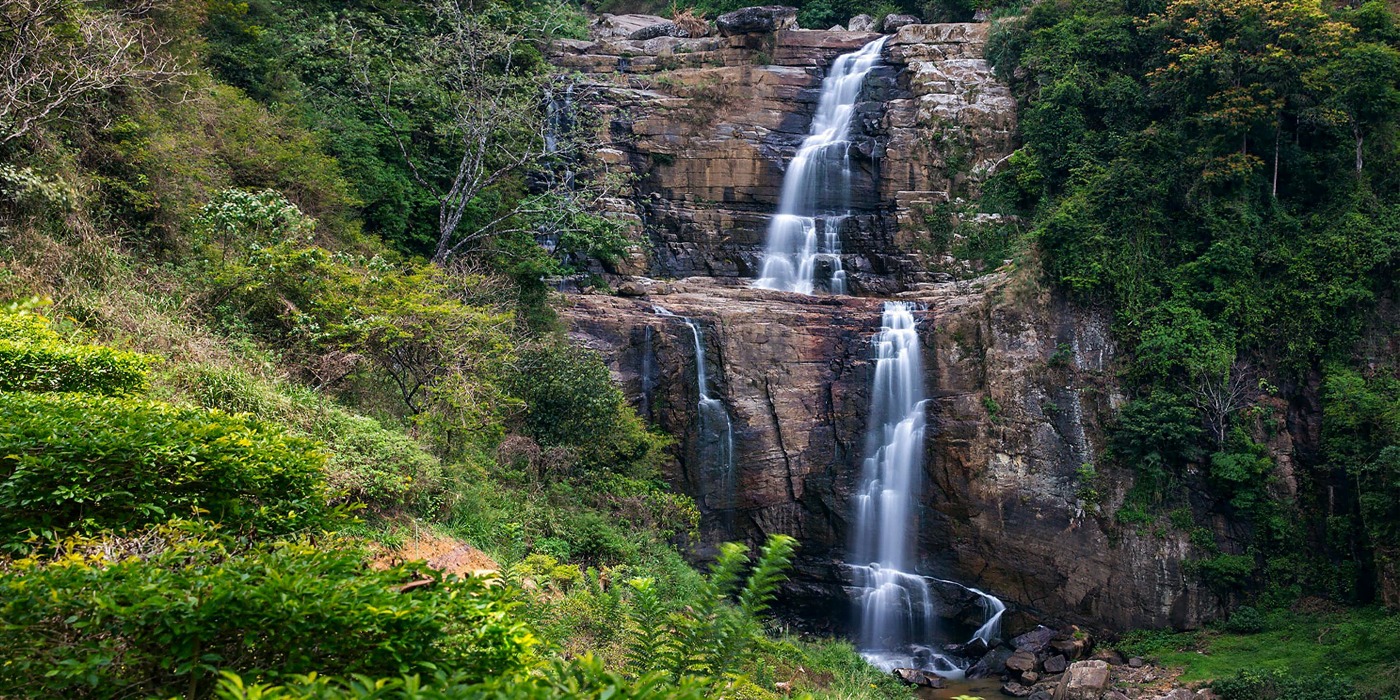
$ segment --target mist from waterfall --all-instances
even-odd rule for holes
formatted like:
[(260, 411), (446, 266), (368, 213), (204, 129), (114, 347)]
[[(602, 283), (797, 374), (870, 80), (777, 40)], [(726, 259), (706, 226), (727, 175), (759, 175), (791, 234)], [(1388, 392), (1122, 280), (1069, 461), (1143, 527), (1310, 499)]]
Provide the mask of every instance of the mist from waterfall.
[[(885, 302), (881, 329), (875, 339), (876, 363), (861, 485), (854, 499), (854, 537), (851, 549), (851, 568), (858, 593), (860, 651), (872, 663), (886, 670), (902, 666), (932, 671), (949, 678), (962, 677), (963, 669), (952, 659), (934, 650), (935, 610), (929, 580), (917, 573), (914, 550), (919, 530), (917, 511), (922, 479), (926, 400), (915, 306), (907, 302)], [(972, 636), (993, 647), (1000, 634), (1000, 621), (1005, 608), (1001, 601), (979, 590), (956, 584), (981, 597), (986, 621)]]
[(704, 466), (717, 475), (725, 507), (732, 507), (734, 499), (734, 479), (735, 475), (733, 430), (730, 417), (722, 401), (711, 396), (709, 391), (703, 330), (697, 322), (687, 317), (679, 316), (660, 306), (653, 306), (654, 312), (664, 317), (681, 319), (688, 328), (693, 339), (698, 398), (699, 436), (697, 451)]
[(822, 85), (817, 109), (809, 131), (790, 164), (784, 177), (778, 210), (769, 224), (767, 243), (757, 287), (812, 295), (820, 283), (830, 294), (846, 293), (846, 274), (843, 270), (839, 232), (842, 222), (851, 214), (850, 195), (852, 176), (850, 128), (858, 97), (868, 74), (880, 61), (880, 53), (888, 37), (882, 37), (867, 44), (856, 52), (845, 54), (836, 59)]

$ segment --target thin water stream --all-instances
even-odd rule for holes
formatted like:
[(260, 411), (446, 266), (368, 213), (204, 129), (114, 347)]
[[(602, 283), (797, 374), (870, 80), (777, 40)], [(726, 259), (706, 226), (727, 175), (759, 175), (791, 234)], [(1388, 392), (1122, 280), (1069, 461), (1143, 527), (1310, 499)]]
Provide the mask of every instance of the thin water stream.
[(664, 317), (681, 319), (688, 328), (693, 338), (698, 400), (697, 404), (699, 420), (699, 454), (704, 468), (718, 477), (724, 508), (732, 507), (734, 499), (734, 479), (735, 473), (733, 427), (729, 414), (722, 401), (710, 395), (703, 329), (697, 322), (687, 317), (679, 316), (660, 306), (653, 306), (654, 312)]

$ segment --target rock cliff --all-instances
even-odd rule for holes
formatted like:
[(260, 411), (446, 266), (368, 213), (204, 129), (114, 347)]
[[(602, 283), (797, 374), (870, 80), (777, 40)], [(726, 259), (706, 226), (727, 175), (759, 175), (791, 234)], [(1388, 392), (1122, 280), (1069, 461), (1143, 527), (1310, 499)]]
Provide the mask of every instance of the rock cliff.
[[(753, 278), (758, 271), (769, 215), (777, 204), (784, 168), (808, 129), (823, 75), (836, 55), (854, 50), (879, 35), (867, 32), (782, 30), (695, 38), (664, 36), (643, 40), (609, 37), (591, 41), (556, 41), (551, 60), (577, 73), (589, 107), (603, 113), (614, 146), (601, 156), (635, 175), (634, 192), (619, 209), (651, 244), (650, 253), (615, 270), (665, 277)], [(931, 279), (929, 253), (919, 242), (923, 219), (934, 205), (953, 197), (975, 195), (977, 184), (1011, 152), (1016, 107), (1008, 89), (996, 81), (981, 54), (988, 30), (985, 24), (904, 25), (885, 48), (886, 65), (873, 72), (857, 112), (854, 160), (859, 170), (853, 196), (856, 214), (843, 225), (844, 264), (854, 293), (888, 294)]]
[[(1194, 626), (1213, 613), (1216, 600), (1182, 569), (1187, 553), (1186, 533), (1136, 532), (1096, 514), (1116, 510), (1131, 482), (1128, 476), (1103, 467), (1089, 497), (1080, 467), (1094, 462), (1103, 426), (1120, 400), (1113, 377), (1117, 359), (1105, 319), (1003, 275), (933, 285), (901, 296), (921, 302), (929, 417), (920, 550), (923, 571), (994, 592), (1025, 611), (1113, 629), (1147, 625)], [(850, 532), (850, 498), (860, 471), (872, 369), (870, 340), (878, 328), (881, 300), (855, 297), (813, 297), (727, 286), (705, 279), (651, 285), (646, 299), (591, 295), (574, 296), (567, 314), (574, 337), (606, 354), (629, 395), (651, 422), (679, 438), (680, 471), (671, 480), (702, 502), (706, 545), (727, 539), (760, 540), (768, 533), (788, 532), (803, 541), (800, 588), (813, 610), (833, 611), (839, 626), (846, 576), (840, 564)], [(697, 456), (694, 350), (685, 325), (653, 312), (653, 304), (698, 321), (704, 330), (711, 387), (722, 397), (733, 419), (737, 470), (732, 498), (720, 498), (712, 468)]]
[[(1123, 401), (1116, 379), (1119, 360), (1106, 318), (1037, 287), (1029, 275), (997, 274), (951, 282), (925, 244), (924, 219), (937, 204), (970, 197), (1013, 149), (1014, 101), (981, 58), (989, 27), (982, 24), (913, 25), (900, 27), (884, 48), (887, 65), (871, 74), (855, 121), (856, 211), (842, 231), (844, 262), (854, 296), (814, 297), (751, 289), (785, 165), (808, 128), (823, 73), (836, 55), (854, 50), (877, 36), (866, 32), (784, 30), (723, 36), (555, 42), (553, 60), (575, 71), (616, 144), (599, 157), (637, 178), (618, 208), (651, 243), (651, 250), (612, 271), (680, 280), (636, 278), (619, 285), (628, 295), (572, 294), (565, 315), (572, 336), (601, 351), (648, 422), (678, 438), (676, 468), (666, 477), (701, 503), (703, 547), (733, 538), (758, 543), (769, 533), (792, 533), (804, 546), (792, 588), (806, 615), (844, 624), (850, 579), (842, 563), (851, 528), (851, 497), (859, 476), (870, 402), (872, 338), (878, 328), (882, 296), (919, 301), (929, 407), (919, 547), (922, 571), (993, 592), (1013, 605), (1009, 631), (1038, 616), (1115, 629), (1143, 626), (1194, 627), (1216, 614), (1219, 602), (1189, 571), (1186, 528), (1126, 527), (1112, 517), (1131, 486), (1131, 475), (1096, 462), (1116, 407)], [(656, 313), (657, 306), (696, 321), (703, 330), (711, 394), (723, 402), (733, 423), (734, 473), (708, 459), (700, 436), (694, 341), (683, 321)], [(942, 587), (942, 614), (956, 624), (969, 623), (971, 596), (955, 587)], [(1195, 514), (1228, 548), (1240, 536), (1203, 501)], [(1288, 482), (1289, 430), (1275, 431), (1283, 484)]]

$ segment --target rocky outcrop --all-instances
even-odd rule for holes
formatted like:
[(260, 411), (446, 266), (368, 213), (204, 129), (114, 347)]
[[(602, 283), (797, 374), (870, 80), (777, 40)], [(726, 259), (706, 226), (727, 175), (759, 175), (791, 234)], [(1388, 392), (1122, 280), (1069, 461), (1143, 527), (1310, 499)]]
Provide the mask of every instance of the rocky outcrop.
[[(1116, 383), (1117, 357), (1105, 317), (1062, 300), (1017, 277), (995, 275), (972, 281), (929, 284), (901, 296), (925, 305), (920, 317), (929, 401), (920, 537), (921, 570), (995, 593), (1014, 606), (1005, 620), (1012, 635), (1029, 629), (1026, 622), (1043, 615), (1102, 627), (1195, 626), (1214, 612), (1217, 600), (1184, 570), (1189, 534), (1175, 528), (1147, 533), (1120, 526), (1111, 517), (1132, 484), (1131, 474), (1099, 464), (1095, 482), (1085, 483), (1083, 466), (1094, 462), (1120, 394)], [(667, 476), (677, 487), (698, 497), (704, 518), (703, 539), (709, 546), (729, 538), (757, 542), (772, 533), (791, 533), (804, 543), (792, 592), (812, 616), (828, 615), (841, 625), (850, 582), (842, 563), (851, 527), (850, 498), (859, 476), (871, 382), (871, 339), (878, 327), (881, 301), (854, 297), (810, 297), (725, 285), (711, 278), (645, 284), (645, 298), (578, 295), (565, 314), (574, 337), (604, 352), (629, 396), (651, 423), (677, 437), (678, 471)], [(731, 497), (713, 487), (717, 477), (699, 456), (692, 342), (683, 323), (656, 315), (653, 304), (698, 321), (704, 330), (712, 392), (721, 397), (732, 418), (737, 469)], [(955, 600), (946, 607), (954, 630), (975, 622)], [(1053, 647), (1036, 651), (1046, 656), (1063, 654)]]
[(716, 17), (716, 27), (723, 36), (732, 36), (746, 34), (766, 34), (780, 31), (797, 29), (797, 8), (787, 6), (772, 5), (766, 6), (744, 8)]
[[(837, 55), (855, 50), (880, 36), (871, 32), (806, 31), (792, 29), (790, 8), (774, 6), (741, 10), (717, 20), (722, 36), (703, 38), (660, 37), (644, 40), (600, 36), (596, 41), (561, 40), (554, 44), (550, 60), (577, 73), (585, 107), (598, 113), (613, 144), (601, 158), (636, 175), (636, 185), (626, 200), (636, 237), (650, 240), (650, 253), (612, 271), (666, 277), (754, 278), (757, 274), (770, 217), (777, 205), (784, 170), (807, 131), (824, 74)], [(926, 219), (938, 204), (978, 195), (978, 185), (1011, 152), (1016, 108), (1008, 89), (996, 81), (982, 54), (989, 26), (976, 24), (910, 25), (900, 27), (885, 47), (886, 64), (870, 74), (855, 124), (853, 215), (842, 224), (843, 262), (854, 293), (891, 294), (938, 278), (938, 260), (927, 244)]]

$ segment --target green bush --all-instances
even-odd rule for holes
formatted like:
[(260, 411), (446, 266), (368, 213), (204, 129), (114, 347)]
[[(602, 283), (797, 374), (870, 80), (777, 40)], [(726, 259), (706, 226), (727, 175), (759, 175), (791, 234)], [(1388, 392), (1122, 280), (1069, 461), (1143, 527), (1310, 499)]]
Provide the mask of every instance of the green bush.
[(155, 359), (147, 355), (100, 346), (68, 343), (52, 330), (46, 318), (17, 304), (0, 310), (0, 391), (81, 392), (108, 395), (125, 395), (139, 393), (145, 389), (147, 371)]
[(513, 616), (504, 588), (490, 586), (478, 579), (459, 579), (409, 564), (378, 570), (366, 566), (364, 553), (344, 542), (280, 542), (240, 551), (202, 525), (180, 522), (126, 539), (69, 543), (60, 557), (49, 563), (25, 561), (0, 574), (0, 614), (5, 632), (0, 638), (0, 696), (86, 698), (208, 696), (220, 671), (229, 670), (266, 678), (302, 673), (393, 675), (451, 668), (468, 682), (516, 670), (527, 662), (533, 638)]
[(1233, 633), (1244, 634), (1255, 634), (1263, 631), (1265, 627), (1264, 619), (1257, 609), (1251, 606), (1241, 606), (1232, 612), (1224, 625), (1225, 630)]
[(0, 545), (14, 547), (33, 534), (51, 538), (110, 529), (136, 528), (175, 517), (195, 515), (217, 521), (233, 532), (261, 535), (325, 528), (340, 510), (329, 506), (324, 474), (325, 458), (312, 443), (246, 417), (137, 399), (67, 394), (0, 394), (0, 508), (6, 515), (0, 523)]
[(556, 661), (543, 675), (504, 676), (479, 683), (464, 680), (459, 674), (439, 674), (427, 679), (418, 676), (374, 679), (362, 676), (353, 678), (299, 677), (277, 686), (247, 682), (233, 674), (220, 681), (217, 697), (221, 700), (600, 700), (698, 700), (710, 696), (695, 682), (672, 685), (656, 675), (627, 680), (617, 673), (606, 671), (601, 663), (590, 656), (571, 662)]
[(510, 385), (513, 393), (526, 403), (525, 426), (529, 436), (546, 446), (565, 446), (578, 448), (583, 466), (650, 476), (650, 463), (664, 443), (662, 438), (648, 432), (612, 379), (607, 366), (599, 353), (565, 341), (550, 341), (522, 350)]
[(1217, 692), (1222, 700), (1353, 700), (1358, 697), (1352, 683), (1346, 679), (1330, 675), (1300, 675), (1268, 670), (1241, 670), (1235, 676), (1216, 680), (1210, 687)]

